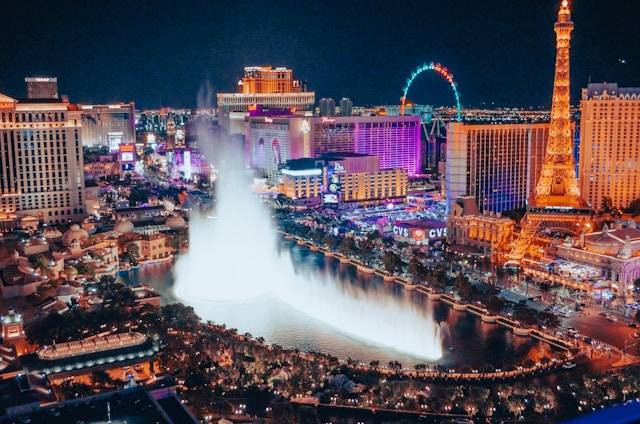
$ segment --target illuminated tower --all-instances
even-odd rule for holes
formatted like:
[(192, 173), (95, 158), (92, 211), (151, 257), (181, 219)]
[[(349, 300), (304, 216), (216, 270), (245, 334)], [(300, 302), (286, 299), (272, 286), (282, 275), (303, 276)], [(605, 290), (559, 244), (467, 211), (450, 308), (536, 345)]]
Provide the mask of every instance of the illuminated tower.
[(534, 261), (543, 255), (550, 239), (557, 237), (575, 237), (579, 234), (592, 228), (592, 211), (582, 199), (574, 169), (573, 148), (570, 117), (570, 81), (569, 77), (570, 59), (570, 40), (574, 25), (571, 19), (569, 0), (563, 0), (554, 26), (557, 40), (557, 51), (550, 127), (545, 156), (531, 204), (526, 215), (520, 223), (521, 230), (510, 251), (505, 258), (507, 263), (525, 265), (529, 259)]
[(574, 25), (571, 19), (569, 0), (563, 0), (558, 15), (558, 19), (554, 26), (557, 42), (557, 48), (550, 128), (545, 159), (539, 180), (536, 187), (534, 206), (539, 207), (559, 206), (568, 207), (578, 207), (583, 205), (574, 168), (573, 147), (570, 118), (570, 41)]

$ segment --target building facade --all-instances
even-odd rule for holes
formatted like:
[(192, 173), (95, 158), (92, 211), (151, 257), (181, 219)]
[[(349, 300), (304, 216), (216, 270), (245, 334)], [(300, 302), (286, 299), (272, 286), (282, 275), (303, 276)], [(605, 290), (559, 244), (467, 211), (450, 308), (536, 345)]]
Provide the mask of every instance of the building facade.
[(27, 77), (25, 80), (27, 91), (27, 99), (58, 99), (59, 97), (57, 81), (57, 77)]
[(229, 134), (242, 133), (242, 125), (234, 125), (241, 122), (249, 111), (259, 106), (268, 108), (285, 109), (296, 111), (310, 111), (315, 103), (315, 93), (306, 91), (305, 87), (298, 81), (293, 79), (292, 70), (285, 68), (257, 67), (246, 67), (244, 77), (238, 83), (237, 93), (217, 93), (218, 123)]
[(286, 165), (281, 171), (283, 176), (282, 193), (289, 199), (297, 203), (303, 203), (308, 204), (319, 203), (325, 188), (325, 175), (324, 162), (310, 158), (303, 158), (301, 159), (289, 160)]
[(501, 212), (526, 207), (535, 192), (535, 186), (539, 178), (544, 160), (546, 144), (549, 133), (549, 124), (541, 123), (501, 124), (497, 125), (450, 123), (447, 131), (446, 174), (445, 182), (448, 208), (451, 212), (454, 203), (460, 196), (471, 196), (475, 198), (480, 212)]
[(123, 103), (103, 105), (78, 105), (81, 111), (82, 125), (82, 138), (83, 146), (103, 146), (108, 147), (110, 152), (117, 152), (120, 144), (130, 144), (135, 143), (135, 105), (132, 103)]
[(579, 172), (580, 190), (584, 199), (595, 209), (603, 209), (604, 199), (608, 197), (609, 206), (623, 208), (628, 206), (633, 200), (640, 198), (640, 88), (622, 88), (615, 84), (602, 83), (604, 84), (591, 84), (582, 92), (581, 111), (581, 128)]
[(261, 93), (286, 93), (299, 92), (303, 91), (303, 85), (300, 81), (293, 79), (293, 70), (283, 67), (257, 66), (244, 67), (244, 77), (238, 81), (238, 93), (250, 94)]
[(321, 199), (325, 206), (364, 206), (406, 201), (408, 182), (407, 172), (403, 169), (381, 169), (379, 158), (374, 155), (366, 155), (354, 153), (333, 153), (314, 158), (303, 158), (296, 160), (290, 160), (281, 171), (283, 175), (283, 193), (291, 200), (302, 200)]
[(421, 167), (420, 121), (418, 116), (366, 116), (332, 117), (275, 116), (273, 117), (246, 117), (245, 136), (245, 154), (250, 165), (262, 172), (273, 182), (278, 178), (277, 168), (287, 160), (308, 157), (320, 157), (324, 155), (336, 153), (340, 154), (351, 153), (378, 157), (380, 169), (402, 169), (410, 176), (420, 173)]
[(19, 101), (0, 94), (0, 210), (7, 212), (14, 212), (21, 216), (31, 215), (46, 223), (76, 220), (84, 216), (84, 190), (83, 157), (81, 133), (81, 118), (77, 108), (66, 101), (56, 99)]
[(626, 225), (618, 222), (615, 227), (610, 230), (606, 223), (601, 231), (590, 233), (583, 232), (578, 236), (556, 247), (556, 256), (561, 259), (594, 268), (597, 272), (591, 277), (592, 281), (589, 281), (591, 288), (601, 280), (612, 282), (615, 290), (622, 295), (633, 289), (633, 284), (640, 276), (640, 230), (636, 228), (636, 222), (631, 222)]
[(492, 255), (498, 252), (506, 246), (511, 240), (513, 236), (516, 222), (497, 213), (480, 213), (473, 197), (461, 197), (454, 202), (448, 221), (448, 240), (451, 245), (466, 246), (473, 247)]
[(336, 115), (336, 104), (334, 98), (322, 98), (319, 103), (320, 116), (325, 117), (332, 117)]
[(314, 156), (337, 152), (347, 152), (378, 156), (381, 169), (404, 169), (408, 175), (414, 175), (419, 173), (421, 169), (421, 155), (420, 122), (419, 117), (415, 116), (342, 116), (330, 118), (323, 117), (305, 118), (298, 119), (308, 119), (308, 124), (303, 128), (309, 128), (306, 135), (309, 139), (312, 146)]
[(245, 158), (248, 165), (255, 169), (258, 176), (267, 178), (268, 183), (273, 185), (280, 182), (282, 176), (280, 170), (288, 160), (311, 156), (311, 148), (308, 142), (301, 135), (303, 131), (300, 127), (302, 120), (294, 119), (287, 117), (249, 117), (245, 126)]
[(353, 113), (353, 101), (348, 98), (342, 98), (339, 103), (340, 111), (340, 115), (343, 116), (351, 116)]

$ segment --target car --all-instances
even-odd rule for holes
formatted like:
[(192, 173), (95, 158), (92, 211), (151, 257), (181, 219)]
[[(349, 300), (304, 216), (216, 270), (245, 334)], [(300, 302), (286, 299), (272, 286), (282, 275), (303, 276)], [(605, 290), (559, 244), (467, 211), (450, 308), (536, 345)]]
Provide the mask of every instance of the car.
[(562, 368), (567, 369), (572, 369), (576, 367), (576, 364), (572, 362), (569, 362), (562, 365)]
[(634, 322), (629, 322), (627, 325), (632, 328), (637, 328), (638, 326), (638, 324)]
[(617, 317), (614, 316), (614, 315), (608, 314), (610, 315), (606, 315), (606, 319), (613, 322), (617, 321)]

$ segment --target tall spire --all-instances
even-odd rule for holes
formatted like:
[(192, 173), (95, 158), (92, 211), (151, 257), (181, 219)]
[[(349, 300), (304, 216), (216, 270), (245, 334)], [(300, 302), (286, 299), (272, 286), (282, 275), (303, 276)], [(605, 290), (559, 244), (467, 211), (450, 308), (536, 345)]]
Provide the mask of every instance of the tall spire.
[(581, 199), (574, 167), (573, 148), (570, 117), (570, 47), (571, 35), (574, 25), (571, 19), (571, 8), (568, 0), (563, 0), (559, 9), (557, 21), (554, 26), (557, 42), (557, 47), (550, 129), (545, 158), (536, 190), (534, 201), (534, 205), (538, 207), (551, 206), (561, 206), (574, 207), (581, 206), (585, 203)]

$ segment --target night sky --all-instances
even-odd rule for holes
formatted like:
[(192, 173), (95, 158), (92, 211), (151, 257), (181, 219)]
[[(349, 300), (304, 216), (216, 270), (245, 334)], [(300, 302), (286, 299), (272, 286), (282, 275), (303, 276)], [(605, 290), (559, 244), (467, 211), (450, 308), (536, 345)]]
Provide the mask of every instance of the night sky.
[[(232, 91), (244, 65), (267, 64), (290, 67), (319, 97), (351, 97), (357, 105), (397, 103), (407, 75), (421, 62), (438, 61), (449, 67), (458, 81), (464, 105), (546, 106), (550, 104), (555, 44), (552, 27), (560, 0), (544, 0), (336, 1), (257, 1), (67, 0), (45, 1), (13, 0), (4, 5), (0, 51), (0, 92), (16, 97), (24, 97), (24, 76), (34, 74), (53, 75), (59, 78), (60, 91), (76, 102), (135, 101), (139, 109), (164, 106), (195, 107), (198, 90), (208, 80), (215, 91)], [(640, 0), (575, 0), (573, 18), (576, 25), (572, 47), (573, 103), (577, 103), (580, 90), (589, 80), (617, 82), (626, 86), (640, 86)], [(416, 103), (451, 104), (453, 100), (444, 83), (433, 75), (418, 80), (409, 95)]]

